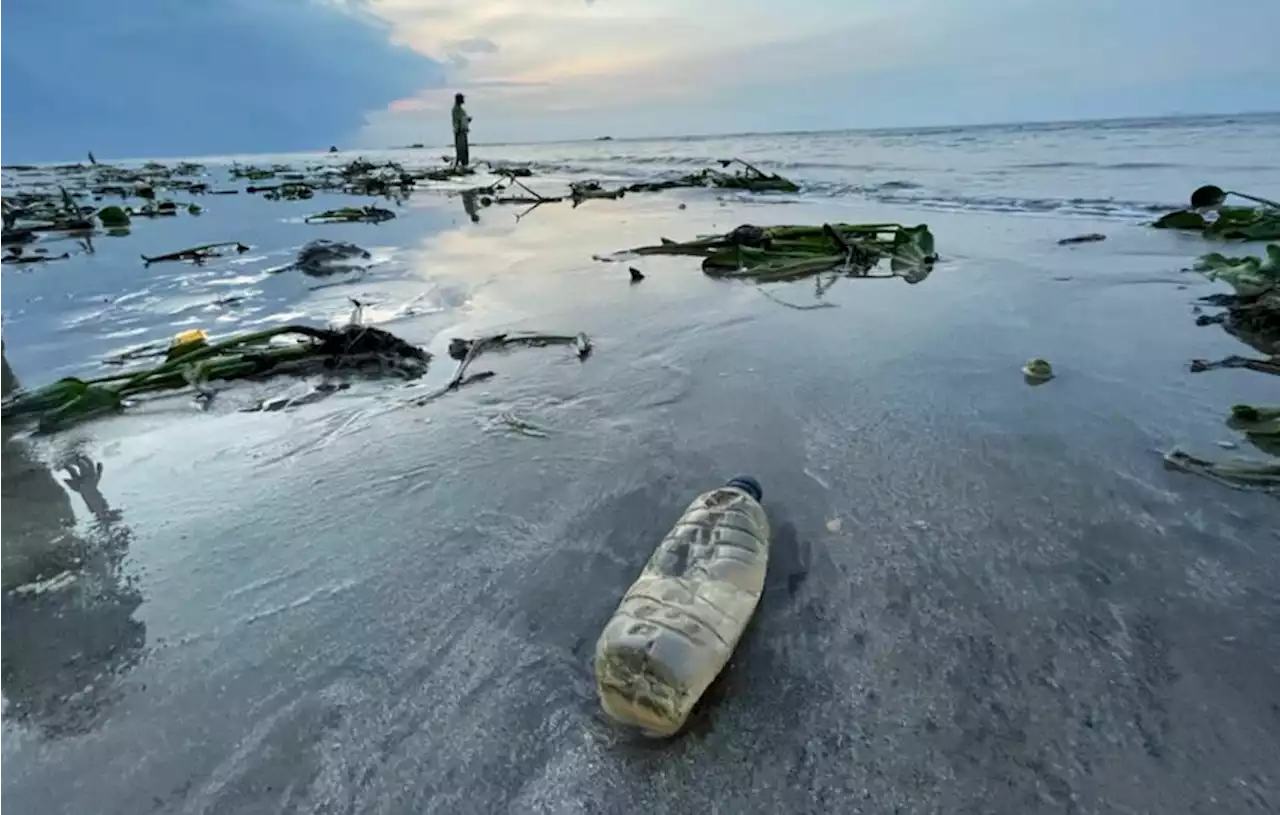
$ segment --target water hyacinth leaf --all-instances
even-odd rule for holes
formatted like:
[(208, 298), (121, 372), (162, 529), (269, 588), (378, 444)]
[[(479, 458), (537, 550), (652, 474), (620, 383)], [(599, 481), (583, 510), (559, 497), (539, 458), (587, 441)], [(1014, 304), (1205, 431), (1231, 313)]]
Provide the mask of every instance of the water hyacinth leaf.
[(1229, 257), (1219, 253), (1211, 253), (1200, 258), (1195, 267), (1210, 279), (1223, 281), (1231, 285), (1237, 294), (1243, 297), (1256, 297), (1280, 285), (1280, 245), (1271, 244), (1266, 247), (1264, 259), (1252, 256)]
[(1192, 209), (1205, 209), (1220, 206), (1225, 200), (1226, 196), (1226, 192), (1217, 186), (1211, 185), (1205, 185), (1195, 190), (1192, 194), (1190, 200)]
[(1204, 477), (1236, 490), (1258, 490), (1280, 495), (1280, 459), (1261, 461), (1240, 457), (1230, 457), (1217, 461), (1200, 458), (1180, 449), (1174, 449), (1164, 455), (1166, 466)]
[(123, 207), (114, 205), (100, 209), (96, 214), (103, 227), (110, 230), (120, 229), (128, 227), (131, 223), (129, 215)]
[(1244, 433), (1250, 442), (1260, 449), (1272, 455), (1280, 455), (1280, 407), (1262, 407), (1243, 404), (1232, 406), (1231, 417), (1226, 421), (1229, 426)]
[(1245, 404), (1237, 404), (1232, 407), (1232, 420), (1242, 427), (1249, 426), (1253, 429), (1261, 431), (1262, 425), (1267, 424), (1265, 432), (1280, 435), (1280, 406), (1270, 407), (1262, 407)]
[(1201, 213), (1189, 210), (1183, 210), (1166, 214), (1155, 221), (1151, 226), (1161, 229), (1204, 230), (1208, 223)]
[(1226, 239), (1249, 240), (1280, 240), (1280, 210), (1258, 209), (1247, 207), (1223, 207), (1218, 210), (1217, 218), (1206, 226), (1204, 231), (1207, 236), (1214, 236)]
[[(1152, 224), (1155, 228), (1200, 231), (1206, 236), (1230, 240), (1269, 240), (1280, 239), (1280, 204), (1268, 199), (1223, 189), (1214, 185), (1205, 185), (1195, 190), (1191, 197), (1191, 209), (1172, 212), (1161, 217)], [(1226, 198), (1233, 195), (1262, 206), (1225, 206)]]
[(1231, 195), (1270, 207), (1280, 209), (1280, 202), (1236, 191), (1227, 191), (1214, 185), (1206, 185), (1196, 189), (1192, 194), (1190, 200), (1192, 209), (1209, 209), (1221, 206), (1225, 201), (1227, 197)]
[(895, 233), (892, 249), (891, 269), (910, 283), (918, 283), (928, 276), (936, 259), (934, 248), (934, 239), (926, 224), (913, 227), (903, 227)]

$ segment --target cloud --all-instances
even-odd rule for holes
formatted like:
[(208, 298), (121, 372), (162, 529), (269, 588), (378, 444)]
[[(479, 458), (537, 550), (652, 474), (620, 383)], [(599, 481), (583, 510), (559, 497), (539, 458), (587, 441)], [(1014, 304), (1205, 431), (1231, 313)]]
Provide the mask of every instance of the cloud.
[[(1279, 103), (1280, 63), (1270, 39), (1280, 22), (1280, 5), (1271, 0), (1216, 0), (1214, 19), (1245, 21), (1217, 44), (1206, 34), (1204, 5), (1198, 0), (919, 0), (810, 0), (801, 6), (774, 0), (611, 0), (607, 4), (540, 0), (368, 0), (367, 11), (389, 24), (393, 38), (423, 53), (442, 53), (449, 43), (480, 37), (501, 48), (449, 66), (448, 86), (467, 89), (477, 140), (513, 140), (813, 128), (867, 127), (1273, 108)], [(423, 88), (412, 105), (371, 115), (362, 137), (371, 144), (397, 140), (391, 134), (437, 128), (444, 93)]]
[(493, 54), (499, 50), (498, 46), (491, 40), (481, 37), (473, 37), (464, 39), (452, 41), (444, 44), (449, 64), (460, 70), (468, 68), (471, 62), (466, 54)]
[(484, 54), (491, 54), (499, 51), (499, 46), (491, 40), (481, 37), (472, 37), (466, 39), (454, 41), (451, 45), (451, 50), (463, 53)]
[(1208, 32), (1201, 0), (812, 0), (797, 5), (765, 0), (608, 0), (131, 0), (127, 13), (97, 0), (11, 0), (5, 7), (3, 63), (8, 129), (6, 160), (74, 158), (93, 148), (100, 155), (167, 155), (323, 148), (330, 143), (378, 146), (448, 137), (447, 110), (454, 91), (465, 90), (479, 141), (862, 127), (1275, 108), (1280, 62), (1271, 41), (1280, 23), (1280, 4), (1272, 0), (1214, 0), (1212, 21), (1237, 21), (1219, 43)]
[(15, 0), (5, 4), (2, 51), (6, 162), (75, 159), (91, 148), (99, 157), (192, 155), (315, 149), (346, 141), (364, 125), (364, 114), (442, 82), (446, 72), (439, 62), (412, 49), (390, 43), (392, 29), (360, 3), (313, 0), (130, 0), (127, 9), (93, 0), (65, 0), (55, 3)]

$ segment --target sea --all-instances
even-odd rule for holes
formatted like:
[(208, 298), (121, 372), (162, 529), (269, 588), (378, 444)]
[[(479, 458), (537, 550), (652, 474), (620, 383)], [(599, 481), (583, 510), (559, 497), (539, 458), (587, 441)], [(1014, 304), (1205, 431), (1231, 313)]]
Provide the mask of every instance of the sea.
[(858, 197), (881, 203), (936, 209), (1013, 213), (1045, 213), (1142, 220), (1184, 204), (1190, 189), (1210, 183), (1226, 188), (1273, 190), (1280, 186), (1280, 162), (1274, 158), (1280, 139), (1280, 113), (1251, 115), (991, 125), (987, 126), (738, 135), (476, 147), (478, 156), (494, 155), (500, 162), (525, 164), (544, 172), (631, 182), (672, 178), (734, 157), (794, 179), (808, 197)]
[[(265, 201), (229, 175), (233, 165), (316, 167), (363, 159), (438, 167), (439, 148), (198, 158), (211, 188), (239, 192), (198, 197), (202, 214), (136, 221), (128, 236), (45, 242), (63, 261), (2, 267), (4, 358), (22, 386), (118, 372), (112, 357), (198, 327), (216, 336), (290, 323), (342, 325), (356, 315), (436, 354), (421, 382), (356, 381), (323, 399), (263, 412), (264, 400), (311, 392), (311, 382), (273, 380), (221, 388), (211, 402), (176, 396), (47, 436), (4, 423), (5, 552), (75, 545), (85, 562), (3, 595), (3, 802), (16, 812), (189, 813), (1256, 813), (1280, 810), (1280, 503), (1164, 466), (1175, 447), (1208, 457), (1259, 455), (1225, 420), (1233, 403), (1280, 403), (1275, 377), (1243, 369), (1191, 373), (1190, 360), (1260, 354), (1215, 325), (1196, 325), (1223, 286), (1190, 269), (1204, 252), (1260, 253), (1148, 226), (1204, 184), (1275, 198), (1280, 191), (1280, 114), (475, 146), (476, 177), (425, 185), (401, 203), (323, 193), (308, 201)], [(656, 544), (693, 497), (742, 471), (760, 479), (774, 532), (766, 592), (731, 664), (682, 737), (655, 744), (618, 731), (599, 713), (591, 670), (595, 638)], [(940, 259), (926, 280), (848, 279), (761, 285), (704, 276), (695, 259), (614, 255), (633, 247), (754, 225), (883, 222), (930, 225)], [(797, 194), (688, 189), (544, 206), (477, 205), (462, 190), (495, 180), (492, 168), (529, 167), (528, 188), (555, 197), (576, 179), (618, 184), (668, 179), (735, 158), (794, 180)], [(594, 351), (585, 361), (563, 347), (519, 349), (480, 360), (493, 378), (423, 401), (453, 375), (449, 340), (520, 330), (589, 335)], [(318, 280), (285, 267), (314, 238), (355, 241), (373, 256), (367, 270)], [(308, 224), (317, 210), (376, 202), (397, 216), (379, 224)], [(143, 263), (142, 258), (225, 240), (251, 249), (202, 263)], [(57, 168), (7, 168), (3, 189), (58, 181)], [(1020, 371), (1031, 356), (1051, 360), (1057, 377), (1032, 387)], [(1083, 232), (1105, 240), (1060, 246)]]

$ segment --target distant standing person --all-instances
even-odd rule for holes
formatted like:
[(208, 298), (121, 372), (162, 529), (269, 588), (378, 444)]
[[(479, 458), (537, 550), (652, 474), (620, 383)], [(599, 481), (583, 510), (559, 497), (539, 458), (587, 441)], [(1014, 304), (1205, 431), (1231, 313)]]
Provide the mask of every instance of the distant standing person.
[(469, 147), (468, 138), (471, 119), (464, 107), (465, 96), (458, 92), (455, 96), (455, 103), (452, 110), (452, 118), (455, 146), (455, 166), (466, 168), (469, 163)]

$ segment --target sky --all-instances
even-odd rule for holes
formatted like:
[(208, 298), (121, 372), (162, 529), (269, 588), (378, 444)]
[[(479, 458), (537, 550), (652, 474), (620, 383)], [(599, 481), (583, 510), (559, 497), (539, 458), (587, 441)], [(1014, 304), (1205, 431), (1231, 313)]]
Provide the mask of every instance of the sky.
[(939, 0), (385, 0), (128, 0), (123, 7), (94, 0), (5, 0), (3, 11), (3, 161), (77, 159), (91, 148), (104, 157), (197, 155), (447, 143), (452, 95), (465, 92), (477, 142), (916, 126), (1280, 110), (1279, 2), (1271, 0)]

